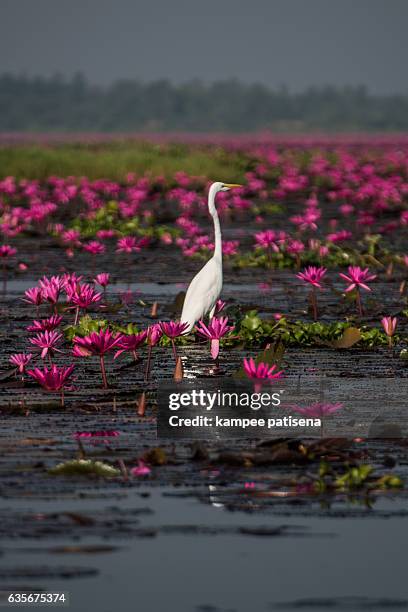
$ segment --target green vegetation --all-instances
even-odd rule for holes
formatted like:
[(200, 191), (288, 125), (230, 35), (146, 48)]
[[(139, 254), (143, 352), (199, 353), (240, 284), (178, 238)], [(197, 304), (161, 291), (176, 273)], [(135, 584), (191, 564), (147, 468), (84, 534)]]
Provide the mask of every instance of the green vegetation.
[(119, 142), (111, 142), (107, 144), (64, 144), (52, 146), (0, 146), (0, 178), (13, 175), (18, 179), (31, 179), (46, 180), (49, 176), (74, 177), (85, 176), (91, 180), (103, 178), (124, 182), (127, 173), (135, 173), (139, 176), (146, 174), (153, 176), (163, 176), (170, 180), (176, 172), (182, 171), (192, 176), (205, 177), (215, 177), (219, 180), (242, 182), (249, 162), (242, 154), (227, 152), (220, 148), (192, 147), (181, 144), (158, 145), (144, 141), (133, 142), (125, 141)]
[(376, 475), (374, 467), (368, 464), (345, 465), (343, 473), (339, 473), (328, 462), (322, 461), (319, 468), (318, 476), (314, 483), (313, 487), (314, 491), (320, 493), (333, 491), (340, 492), (348, 492), (360, 490), (368, 491), (372, 490), (395, 489), (403, 488), (404, 484), (403, 480), (399, 476), (391, 474)]
[[(374, 327), (362, 326), (358, 329), (350, 322), (337, 322), (323, 323), (319, 322), (291, 321), (283, 317), (277, 321), (261, 319), (255, 310), (246, 313), (236, 326), (234, 333), (236, 339), (224, 341), (233, 343), (240, 342), (247, 347), (263, 346), (268, 343), (281, 342), (287, 346), (311, 347), (315, 346), (330, 347), (336, 349), (345, 349), (355, 346), (370, 348), (388, 345), (387, 337), (381, 329)], [(398, 342), (400, 338), (394, 335), (394, 343)]]

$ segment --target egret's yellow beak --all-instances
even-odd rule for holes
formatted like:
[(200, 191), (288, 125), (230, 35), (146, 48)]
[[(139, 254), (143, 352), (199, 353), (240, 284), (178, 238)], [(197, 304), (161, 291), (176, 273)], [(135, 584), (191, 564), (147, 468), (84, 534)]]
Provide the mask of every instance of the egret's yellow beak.
[(234, 184), (224, 183), (224, 186), (228, 188), (236, 188), (241, 187), (244, 185), (238, 184)]

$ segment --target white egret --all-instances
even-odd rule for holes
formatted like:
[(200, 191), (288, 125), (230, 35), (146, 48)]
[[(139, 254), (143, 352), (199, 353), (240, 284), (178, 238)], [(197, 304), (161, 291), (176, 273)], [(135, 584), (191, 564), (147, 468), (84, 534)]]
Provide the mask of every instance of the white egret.
[(215, 240), (214, 255), (196, 275), (191, 282), (187, 290), (183, 306), (181, 317), (181, 322), (189, 324), (184, 333), (189, 333), (193, 327), (195, 323), (209, 313), (210, 318), (213, 317), (217, 301), (221, 293), (223, 282), (222, 257), (222, 238), (219, 218), (215, 205), (216, 194), (220, 191), (226, 191), (232, 188), (239, 187), (242, 185), (219, 182), (214, 182), (210, 188), (208, 198), (208, 209), (213, 219)]

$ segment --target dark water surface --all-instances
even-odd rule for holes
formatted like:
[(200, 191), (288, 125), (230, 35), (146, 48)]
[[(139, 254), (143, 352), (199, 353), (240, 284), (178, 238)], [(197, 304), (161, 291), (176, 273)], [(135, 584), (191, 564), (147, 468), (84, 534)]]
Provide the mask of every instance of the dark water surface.
[[(153, 514), (140, 514), (140, 522), (144, 529), (151, 529), (151, 535), (110, 537), (108, 527), (103, 538), (81, 537), (74, 541), (63, 537), (17, 540), (3, 537), (1, 571), (15, 567), (72, 567), (97, 570), (97, 575), (68, 580), (46, 578), (14, 580), (15, 585), (23, 583), (37, 588), (70, 591), (70, 609), (77, 611), (96, 610), (103, 612), (142, 610), (146, 612), (188, 612), (209, 611), (263, 612), (276, 609), (337, 609), (358, 610), (405, 609), (408, 605), (406, 530), (408, 507), (407, 500), (378, 500), (371, 511), (348, 504), (339, 504), (338, 508), (345, 516), (339, 518), (329, 510), (311, 510), (307, 503), (302, 516), (283, 516), (273, 512), (251, 513), (227, 510), (215, 502), (216, 492), (209, 493), (208, 504), (191, 497), (172, 496), (174, 489), (130, 489), (121, 501), (87, 500), (64, 502), (56, 500), (43, 501), (13, 500), (12, 507), (15, 512), (30, 510), (35, 513), (57, 512), (69, 508), (72, 512), (94, 514), (102, 510), (108, 517), (116, 504), (125, 513), (148, 507)], [(82, 553), (46, 552), (51, 549), (73, 544), (117, 546), (112, 552)], [(261, 526), (271, 528), (286, 527), (282, 535), (263, 536), (237, 533), (235, 529), (247, 528), (256, 530)], [(191, 532), (193, 525), (215, 530), (213, 534)]]

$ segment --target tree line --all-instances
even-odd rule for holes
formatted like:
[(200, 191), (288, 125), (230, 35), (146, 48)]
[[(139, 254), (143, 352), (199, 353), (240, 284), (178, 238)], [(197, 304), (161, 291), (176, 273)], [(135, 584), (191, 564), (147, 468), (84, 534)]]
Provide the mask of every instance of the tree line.
[(32, 77), (1, 74), (0, 79), (0, 131), (82, 131), (123, 132), (130, 131), (249, 132), (259, 130), (270, 130), (284, 132), (323, 130), (328, 131), (408, 131), (408, 95), (374, 95), (363, 86), (333, 87), (311, 87), (299, 93), (291, 92), (285, 87), (274, 90), (260, 84), (248, 85), (236, 80), (227, 80), (208, 84), (197, 80), (181, 84), (174, 84), (166, 80), (144, 83), (137, 80), (119, 80), (106, 87), (90, 84), (81, 73), (67, 79), (59, 75), (48, 77)]

